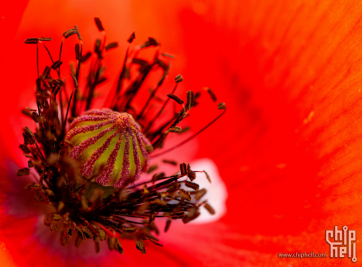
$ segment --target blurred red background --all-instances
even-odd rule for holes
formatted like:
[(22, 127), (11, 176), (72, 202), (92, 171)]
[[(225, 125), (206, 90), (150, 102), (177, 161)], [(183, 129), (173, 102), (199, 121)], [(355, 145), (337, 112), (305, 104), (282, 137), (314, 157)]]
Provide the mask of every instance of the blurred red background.
[[(217, 222), (204, 225), (180, 226), (166, 238), (166, 252), (173, 256), (166, 257), (156, 249), (144, 256), (132, 251), (125, 251), (129, 261), (141, 264), (154, 261), (155, 255), (172, 265), (191, 264), (242, 266), (247, 265), (273, 266), (290, 264), (316, 266), (350, 264), (350, 259), (278, 259), (277, 252), (305, 252), (328, 253), (329, 248), (324, 239), (325, 231), (334, 227), (346, 225), (360, 233), (361, 227), (361, 141), (362, 129), (360, 125), (361, 71), (361, 3), (357, 1), (210, 1), (162, 1), (154, 1), (34, 1), (2, 4), (1, 69), (2, 92), (1, 103), (2, 160), (11, 159), (19, 164), (18, 139), (25, 121), (20, 115), (21, 108), (31, 102), (36, 74), (35, 49), (22, 43), (25, 38), (38, 36), (53, 37), (51, 51), (58, 51), (62, 33), (76, 24), (80, 29), (86, 50), (90, 50), (98, 33), (93, 21), (94, 17), (101, 17), (109, 41), (118, 41), (120, 46), (109, 54), (105, 61), (107, 76), (111, 79), (103, 87), (111, 87), (120, 69), (126, 47), (126, 40), (131, 32), (136, 31), (136, 44), (146, 40), (148, 36), (156, 38), (162, 45), (162, 50), (175, 55), (169, 77), (182, 73), (184, 80), (180, 92), (199, 89), (205, 86), (212, 88), (220, 102), (226, 102), (228, 109), (226, 115), (195, 141), (198, 149), (191, 157), (180, 155), (179, 161), (210, 157), (216, 164), (228, 190), (227, 214)], [(8, 263), (23, 266), (35, 257), (27, 254), (20, 259), (24, 251), (0, 229), (0, 240), (5, 248), (2, 252)], [(205, 97), (206, 105), (189, 118), (189, 124), (195, 129), (199, 129), (218, 114), (211, 101)], [(73, 58), (73, 48), (64, 53), (64, 58)], [(166, 92), (172, 85), (172, 78), (164, 86)], [(66, 262), (57, 255), (59, 267)], [(358, 256), (362, 248), (357, 245)], [(22, 242), (19, 234), (16, 242)]]

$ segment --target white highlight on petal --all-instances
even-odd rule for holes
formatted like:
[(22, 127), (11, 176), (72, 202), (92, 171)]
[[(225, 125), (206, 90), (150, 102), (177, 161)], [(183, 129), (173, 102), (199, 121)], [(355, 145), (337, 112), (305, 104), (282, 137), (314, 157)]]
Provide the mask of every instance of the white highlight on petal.
[(204, 200), (208, 200), (208, 202), (215, 211), (215, 215), (211, 215), (205, 208), (201, 207), (200, 208), (201, 213), (199, 217), (190, 223), (206, 223), (216, 221), (222, 217), (226, 212), (226, 201), (228, 194), (227, 189), (220, 175), (217, 166), (211, 159), (205, 158), (203, 159), (199, 159), (190, 163), (191, 169), (197, 171), (201, 171), (205, 170), (209, 175), (211, 179), (212, 183), (208, 181), (204, 173), (197, 173), (197, 177), (195, 181), (200, 187), (200, 189), (204, 188), (207, 190), (207, 194), (202, 198), (200, 202)]

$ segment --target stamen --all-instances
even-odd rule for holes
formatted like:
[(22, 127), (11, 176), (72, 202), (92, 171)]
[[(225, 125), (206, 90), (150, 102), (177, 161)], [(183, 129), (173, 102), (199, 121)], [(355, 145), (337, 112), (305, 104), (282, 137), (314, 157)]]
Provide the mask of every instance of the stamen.
[(133, 32), (130, 36), (127, 41), (128, 43), (132, 43), (136, 36), (135, 37), (135, 32)]
[(118, 43), (116, 42), (112, 42), (113, 43), (109, 43), (107, 46), (106, 44), (105, 51), (118, 47)]
[(50, 73), (50, 68), (47, 66), (46, 66), (43, 72), (42, 77), (43, 80), (47, 79), (47, 78)]
[(177, 164), (177, 162), (173, 160), (168, 160), (164, 159), (163, 161), (162, 159), (162, 162), (172, 165), (176, 166)]
[(76, 92), (78, 88), (78, 83), (75, 77), (74, 77), (72, 73), (70, 73), (73, 79), (75, 87), (74, 90), (73, 90), (68, 103), (65, 119), (63, 123), (63, 129), (62, 133), (64, 134), (66, 122), (67, 120), (70, 106), (73, 95), (75, 96)]
[(218, 101), (217, 100), (217, 98), (210, 88), (206, 87), (203, 89), (206, 90), (209, 94), (211, 98), (213, 101), (214, 102)]
[[(79, 31), (78, 32), (78, 38), (80, 41), (80, 43), (75, 46), (76, 55), (76, 59), (78, 60), (77, 64), (77, 68), (76, 72), (75, 77), (77, 81), (79, 80), (79, 76), (81, 64), (83, 49), (83, 43), (80, 36)], [(77, 103), (78, 99), (77, 94), (78, 91), (76, 91), (75, 94), (71, 113), (73, 117), (76, 116), (76, 111)], [(75, 27), (77, 28), (76, 24)]]
[(46, 50), (50, 59), (51, 59), (52, 63), (54, 63), (54, 61), (51, 54), (46, 45), (42, 42), (41, 43)]
[(143, 108), (141, 112), (137, 117), (137, 119), (138, 121), (141, 117), (142, 119), (143, 114), (148, 106), (151, 100), (154, 99), (156, 94), (158, 90), (162, 84), (164, 80), (167, 75), (169, 70), (170, 65), (169, 63), (166, 67), (163, 62), (159, 60), (157, 60), (158, 65), (162, 67), (164, 71), (162, 76), (158, 83), (157, 82), (157, 86), (154, 90), (153, 89), (151, 94)]
[(181, 175), (186, 175), (187, 173), (187, 163), (181, 163), (180, 166)]
[(100, 32), (104, 31), (104, 29), (100, 20), (97, 16), (95, 19), (95, 22), (99, 31), (102, 31)]
[(184, 101), (180, 99), (180, 98), (175, 95), (171, 94), (166, 95), (171, 99), (172, 99), (178, 103), (179, 104), (183, 104), (184, 102)]
[[(118, 99), (121, 95), (121, 91), (123, 83), (123, 80), (126, 68), (126, 63), (128, 58), (129, 50), (129, 46), (128, 46), (122, 68), (122, 70), (118, 79), (117, 84), (116, 91), (114, 96), (111, 96), (111, 93), (108, 93), (107, 100), (105, 101), (105, 105), (108, 106), (108, 105), (114, 110), (116, 109), (116, 105), (119, 99)], [(110, 102), (111, 100), (111, 104)]]
[(39, 40), (39, 38), (28, 38), (24, 40), (25, 44), (38, 44)]
[(214, 209), (207, 203), (204, 205), (204, 207), (210, 214), (214, 215), (215, 213)]
[(183, 130), (182, 129), (181, 127), (175, 127), (177, 126), (173, 127), (171, 127), (167, 130), (170, 132), (179, 133)]
[[(150, 130), (153, 125), (155, 121), (161, 114), (168, 103), (169, 102), (169, 98), (168, 98), (160, 110), (157, 114), (151, 121), (145, 130), (146, 133)], [(174, 94), (177, 88), (179, 81), (180, 83), (183, 79), (181, 75), (177, 75), (175, 79), (176, 83), (176, 84), (171, 94)]]
[(191, 109), (194, 101), (194, 96), (193, 91), (188, 91), (187, 94), (187, 98), (186, 109), (189, 110)]
[(63, 34), (64, 39), (65, 38), (66, 39), (75, 34), (78, 34), (78, 31), (76, 29), (72, 29), (67, 31)]
[(143, 108), (139, 115), (137, 116), (137, 120), (138, 120), (143, 117), (143, 115), (147, 107), (152, 99), (153, 99), (157, 92), (160, 86), (158, 84), (157, 86), (152, 92)]
[(52, 66), (50, 67), (55, 70), (58, 69), (63, 62), (61, 61), (57, 61), (55, 62), (54, 62)]
[(173, 150), (185, 144), (191, 140), (202, 132), (210, 126), (215, 122), (222, 116), (224, 115), (226, 111), (226, 107), (224, 103), (220, 103), (223, 105), (219, 106), (224, 108), (221, 108), (225, 111), (218, 116), (212, 121), (196, 133), (190, 137), (176, 145), (164, 151), (154, 155), (151, 155), (150, 158), (154, 158), (165, 154), (172, 151)]

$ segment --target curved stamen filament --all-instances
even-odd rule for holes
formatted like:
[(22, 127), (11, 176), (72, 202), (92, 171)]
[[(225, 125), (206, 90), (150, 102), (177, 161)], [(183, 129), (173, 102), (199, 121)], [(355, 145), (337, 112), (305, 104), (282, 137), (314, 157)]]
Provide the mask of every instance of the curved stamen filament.
[(213, 120), (200, 130), (196, 133), (190, 137), (176, 145), (166, 150), (154, 155), (151, 155), (150, 158), (154, 158), (165, 154), (170, 152), (175, 149), (185, 144), (191, 140), (202, 132), (210, 126), (215, 122), (221, 117), (225, 114), (226, 110), (225, 108), (224, 112), (223, 112)]

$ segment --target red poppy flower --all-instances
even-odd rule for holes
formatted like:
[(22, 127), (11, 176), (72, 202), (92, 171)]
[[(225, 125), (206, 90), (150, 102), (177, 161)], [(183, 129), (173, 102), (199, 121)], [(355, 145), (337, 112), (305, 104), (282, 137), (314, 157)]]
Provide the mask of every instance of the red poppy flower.
[[(30, 2), (11, 13), (6, 33), (7, 39), (3, 40), (4, 62), (2, 66), (4, 93), (2, 100), (3, 127), (2, 138), (4, 151), (1, 157), (7, 171), (3, 176), (2, 210), (0, 238), (7, 263), (21, 266), (54, 264), (91, 265), (115, 263), (189, 265), (306, 265), (313, 266), (350, 264), (350, 259), (313, 258), (305, 259), (278, 259), (278, 253), (288, 252), (329, 253), (329, 247), (325, 240), (325, 231), (346, 225), (359, 233), (361, 229), (359, 210), (361, 186), (359, 179), (361, 126), (359, 128), (360, 98), (360, 18), (361, 4), (356, 2), (330, 1), (292, 1), (278, 2), (266, 1), (216, 1), (212, 3), (201, 1), (157, 1), (157, 3), (134, 1), (117, 6), (104, 4)], [(134, 28), (140, 41), (152, 36), (161, 41), (164, 49), (177, 54), (178, 60), (174, 63), (173, 74), (183, 73), (185, 88), (211, 87), (219, 99), (228, 104), (228, 115), (193, 142), (198, 146), (194, 159), (207, 157), (215, 163), (228, 192), (225, 215), (215, 222), (206, 224), (176, 225), (168, 235), (160, 235), (165, 248), (148, 246), (146, 255), (140, 255), (133, 249), (134, 245), (126, 242), (124, 256), (109, 253), (93, 256), (93, 248), (79, 252), (73, 248), (54, 245), (54, 239), (43, 233), (34, 210), (31, 215), (27, 209), (13, 211), (11, 207), (19, 208), (17, 191), (8, 194), (16, 178), (13, 174), (20, 163), (16, 137), (20, 135), (20, 125), (25, 125), (19, 115), (20, 106), (24, 106), (32, 95), (35, 58), (23, 45), (22, 40), (33, 35), (51, 35), (56, 42), (55, 33), (63, 33), (65, 25), (70, 28), (76, 23), (84, 33), (84, 43), (90, 43), (95, 28), (91, 21), (95, 15), (102, 18), (110, 39), (125, 40)], [(122, 58), (122, 46), (106, 62), (109, 77), (116, 77), (120, 62), (114, 58)], [(201, 117), (192, 116), (189, 121), (194, 128), (201, 127), (214, 117), (206, 106)], [(357, 259), (361, 250), (357, 243)], [(16, 39), (12, 41), (19, 24)]]

